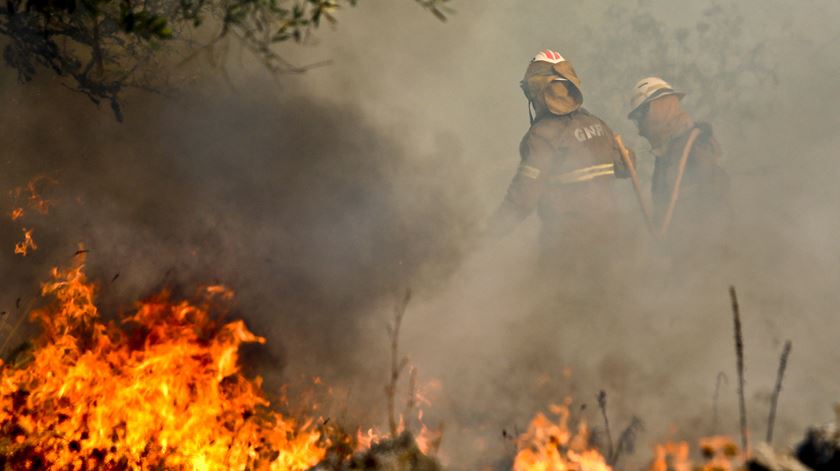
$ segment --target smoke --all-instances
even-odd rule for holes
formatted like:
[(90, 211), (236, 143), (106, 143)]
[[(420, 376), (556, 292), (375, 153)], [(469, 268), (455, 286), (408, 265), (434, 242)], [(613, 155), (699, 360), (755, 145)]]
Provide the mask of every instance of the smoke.
[[(37, 175), (49, 176), (36, 186), (55, 205), (47, 216), (30, 209), (24, 198), (4, 201), (3, 213), (8, 215), (17, 202), (27, 211), (19, 222), (3, 217), (4, 309), (12, 313), (17, 299), (34, 300), (39, 282), (47, 279), (49, 266), (69, 264), (80, 243), (89, 251), (89, 274), (100, 282), (101, 297), (111, 313), (129, 310), (132, 302), (163, 285), (189, 297), (202, 285), (222, 282), (237, 291), (237, 314), (245, 317), (253, 330), (269, 338), (268, 350), (250, 359), (275, 389), (288, 375), (291, 380), (321, 376), (326, 380), (350, 378), (378, 393), (382, 387), (365, 345), (374, 340), (358, 328), (358, 318), (371, 315), (380, 300), (402, 292), (416, 280), (433, 280), (450, 271), (462, 250), (460, 233), (470, 227), (470, 189), (460, 188), (456, 196), (433, 177), (441, 165), (459, 166), (459, 148), (443, 132), (427, 151), (416, 152), (381, 128), (374, 128), (355, 105), (330, 103), (300, 92), (292, 76), (281, 96), (264, 83), (251, 84), (257, 88), (234, 93), (209, 80), (200, 90), (184, 91), (176, 98), (139, 96), (125, 106), (132, 111), (124, 124), (46, 83), (15, 89), (7, 96), (18, 101), (2, 113), (6, 147), (3, 186), (10, 191)], [(15, 242), (21, 238), (19, 226), (33, 227), (38, 250), (24, 258), (11, 254)]]
[[(615, 2), (600, 0), (573, 5), (546, 0), (485, 4), (458, 0), (455, 14), (446, 25), (422, 14), (411, 1), (371, 0), (341, 13), (336, 30), (324, 30), (314, 44), (288, 49), (288, 59), (299, 64), (333, 61), (304, 74), (272, 78), (247, 59), (229, 63), (230, 84), (218, 78), (220, 71), (205, 64), (193, 65), (197, 82), (170, 97), (134, 95), (125, 104), (126, 123), (116, 124), (110, 114), (44, 79), (22, 87), (4, 70), (0, 138), (4, 142), (2, 184), (7, 191), (39, 173), (54, 177), (56, 206), (49, 216), (28, 216), (40, 249), (24, 259), (10, 254), (20, 226), (3, 218), (3, 309), (13, 312), (16, 298), (32, 299), (49, 266), (66, 262), (82, 241), (90, 250), (91, 272), (103, 281), (101, 293), (118, 311), (162, 283), (190, 291), (199, 283), (222, 282), (237, 290), (238, 310), (256, 332), (269, 338), (267, 350), (252, 360), (273, 386), (313, 374), (349, 391), (346, 407), (361, 420), (383, 420), (387, 364), (385, 328), (392, 304), (409, 285), (416, 292), (405, 319), (402, 349), (419, 369), (420, 379), (440, 378), (443, 386), (427, 412), (430, 422), (445, 421), (444, 454), (454, 470), (504, 465), (512, 450), (501, 434), (523, 429), (532, 413), (571, 394), (596, 426), (595, 394), (607, 391), (614, 434), (636, 414), (647, 424), (637, 463), (656, 440), (737, 432), (734, 355), (726, 286), (738, 286), (744, 321), (748, 396), (753, 436), (762, 437), (777, 359), (786, 338), (794, 345), (779, 409), (777, 444), (792, 444), (807, 424), (825, 421), (840, 392), (833, 378), (838, 280), (837, 234), (838, 114), (829, 104), (838, 97), (835, 17), (840, 11), (834, 2), (813, 0), (794, 12), (781, 1)], [(529, 58), (545, 46), (560, 50), (582, 77), (586, 108), (603, 118), (639, 153), (643, 179), (648, 182), (653, 161), (626, 116), (630, 88), (641, 76), (660, 75), (687, 92), (686, 109), (714, 126), (733, 183), (736, 224), (731, 252), (710, 270), (697, 270), (656, 255), (639, 231), (610, 272), (595, 280), (564, 272), (547, 280), (537, 269), (537, 217), (533, 216), (504, 241), (480, 240), (481, 223), (500, 200), (518, 162), (518, 143), (528, 124), (526, 105), (517, 86)], [(718, 430), (711, 430), (715, 379), (722, 370), (730, 380), (722, 386)], [(633, 192), (627, 182), (617, 182), (627, 220), (637, 220)]]
[[(832, 321), (838, 275), (833, 236), (838, 226), (834, 203), (840, 195), (832, 182), (840, 169), (832, 157), (837, 147), (838, 112), (821, 104), (836, 96), (837, 57), (830, 57), (838, 36), (817, 11), (835, 11), (837, 6), (818, 1), (795, 13), (781, 3), (695, 2), (691, 4), (645, 1), (634, 4), (600, 1), (573, 6), (542, 1), (502, 3), (491, 7), (462, 3), (448, 29), (399, 20), (403, 7), (381, 4), (377, 28), (351, 27), (369, 22), (359, 10), (348, 21), (340, 42), (325, 38), (321, 49), (348, 59), (335, 65), (358, 89), (362, 104), (378, 117), (390, 106), (408, 110), (429, 128), (457, 129), (472, 173), (455, 176), (478, 187), (486, 215), (500, 199), (517, 163), (517, 145), (527, 126), (525, 103), (517, 86), (529, 57), (544, 47), (556, 48), (573, 62), (583, 81), (585, 105), (623, 135), (641, 155), (643, 179), (649, 179), (653, 159), (626, 117), (630, 89), (641, 76), (660, 75), (689, 93), (685, 106), (697, 119), (710, 121), (724, 149), (724, 166), (732, 177), (736, 220), (731, 250), (723, 260), (711, 260), (714, 270), (700, 270), (677, 259), (668, 266), (636, 265), (637, 260), (662, 262), (642, 241), (627, 241), (627, 257), (601, 279), (580, 279), (573, 273), (546, 280), (535, 273), (536, 223), (533, 218), (508, 239), (476, 250), (447, 285), (409, 310), (405, 346), (428, 376), (442, 377), (450, 426), (449, 443), (463, 470), (491, 460), (487, 449), (503, 446), (499, 429), (522, 429), (533, 411), (570, 393), (593, 409), (595, 393), (603, 387), (609, 394), (614, 423), (625, 424), (634, 413), (647, 423), (646, 444), (666, 438), (695, 438), (698, 434), (738, 432), (732, 324), (726, 292), (729, 283), (738, 286), (744, 308), (750, 420), (755, 436), (763, 435), (774, 371), (784, 339), (793, 339), (794, 352), (782, 399), (783, 424), (777, 444), (792, 445), (807, 424), (828, 420), (838, 388), (829, 382), (815, 386), (810, 378), (830, 376)], [(718, 428), (712, 430), (714, 381), (722, 370), (730, 380), (722, 386)], [(630, 218), (637, 212), (629, 185), (619, 182), (624, 208)], [(393, 72), (381, 74), (385, 62)], [(412, 41), (394, 41), (403, 34)]]

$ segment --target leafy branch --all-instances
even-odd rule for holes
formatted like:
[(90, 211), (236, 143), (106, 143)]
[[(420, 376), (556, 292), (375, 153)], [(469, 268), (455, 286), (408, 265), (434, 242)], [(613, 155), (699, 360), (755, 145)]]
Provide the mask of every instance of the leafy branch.
[[(127, 87), (159, 92), (167, 80), (162, 66), (168, 54), (185, 49), (197, 50), (230, 36), (239, 41), (274, 73), (305, 71), (284, 60), (277, 50), (278, 43), (304, 41), (325, 23), (335, 24), (339, 8), (356, 6), (359, 0), (7, 0), (0, 8), (0, 35), (9, 39), (2, 55), (5, 63), (17, 71), (19, 82), (30, 82), (40, 68), (66, 79), (65, 86), (85, 95), (96, 104), (109, 103), (117, 119), (122, 120), (119, 97)], [(451, 11), (448, 7), (449, 0), (414, 0), (417, 4), (443, 21)]]

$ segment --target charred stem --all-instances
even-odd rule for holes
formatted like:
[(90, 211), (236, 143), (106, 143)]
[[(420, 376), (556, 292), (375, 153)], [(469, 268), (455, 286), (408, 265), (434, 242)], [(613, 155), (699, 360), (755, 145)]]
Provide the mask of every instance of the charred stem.
[(614, 451), (610, 428), (607, 411), (607, 399), (606, 392), (602, 390), (598, 392), (597, 399), (598, 403), (604, 422), (605, 432), (607, 439), (607, 456), (610, 457), (612, 456)]
[(792, 347), (792, 342), (788, 339), (785, 344), (780, 358), (776, 381), (771, 401), (771, 406), (768, 421), (768, 425), (766, 438), (766, 442), (772, 445), (773, 433), (777, 409), (778, 401), (781, 392), (784, 375), (786, 369), (787, 363)]
[(729, 290), (733, 314), (736, 357), (736, 364), (738, 376), (738, 387), (741, 441), (742, 449), (745, 454), (748, 449), (748, 426), (746, 406), (744, 386), (745, 382), (744, 377), (744, 365), (743, 342), (742, 330), (739, 305), (735, 288), (731, 285)]
[(644, 428), (643, 424), (639, 418), (633, 416), (627, 427), (621, 432), (614, 452), (609, 457), (608, 463), (614, 470), (623, 452), (624, 453), (632, 453), (635, 448), (636, 437)]

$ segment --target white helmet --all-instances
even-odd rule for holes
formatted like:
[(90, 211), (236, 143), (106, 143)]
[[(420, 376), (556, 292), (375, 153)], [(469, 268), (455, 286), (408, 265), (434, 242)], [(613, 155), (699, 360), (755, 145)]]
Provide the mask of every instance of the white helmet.
[(631, 110), (627, 117), (632, 120), (634, 113), (647, 103), (663, 96), (672, 95), (676, 95), (681, 99), (686, 93), (675, 91), (669, 83), (658, 77), (648, 77), (641, 80), (635, 85), (631, 101)]

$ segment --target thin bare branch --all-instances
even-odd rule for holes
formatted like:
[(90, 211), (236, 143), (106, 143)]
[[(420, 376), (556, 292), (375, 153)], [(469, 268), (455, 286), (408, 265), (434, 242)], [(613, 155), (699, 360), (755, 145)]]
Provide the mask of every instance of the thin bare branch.
[(739, 305), (735, 288), (734, 286), (730, 286), (730, 296), (733, 315), (736, 358), (736, 365), (738, 376), (738, 389), (740, 420), (740, 429), (742, 450), (745, 454), (749, 450), (748, 431), (748, 423), (744, 387), (745, 383), (744, 374), (744, 366), (743, 339)]
[(767, 443), (772, 445), (774, 427), (777, 410), (778, 401), (782, 388), (785, 370), (786, 370), (788, 360), (792, 347), (792, 342), (789, 340), (785, 342), (779, 363), (775, 385), (771, 401), (771, 406), (768, 421), (766, 440)]

